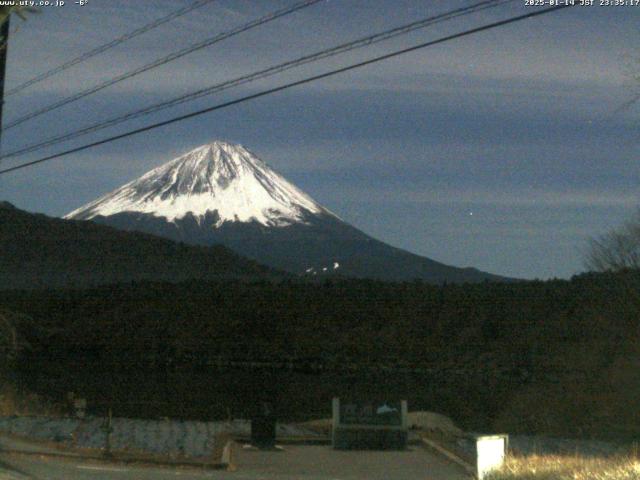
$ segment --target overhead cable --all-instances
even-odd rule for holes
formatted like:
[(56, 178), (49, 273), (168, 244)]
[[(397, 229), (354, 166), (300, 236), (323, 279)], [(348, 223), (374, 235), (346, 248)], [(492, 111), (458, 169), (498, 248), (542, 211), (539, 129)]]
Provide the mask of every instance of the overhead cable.
[(413, 22), (336, 46), (239, 77), (203, 88), (199, 90), (109, 119), (101, 121), (89, 126), (10, 151), (0, 156), (0, 160), (25, 154), (113, 126), (123, 122), (148, 115), (190, 101), (248, 83), (269, 77), (300, 66), (354, 50), (397, 37), (419, 29), (462, 16), (467, 15), (515, 1), (513, 0), (485, 0), (469, 6), (460, 8)]
[(191, 4), (175, 11), (152, 22), (108, 42), (84, 53), (56, 67), (38, 75), (6, 91), (4, 95), (6, 97), (22, 91), (33, 85), (64, 71), (72, 67), (140, 35), (171, 21), (207, 4), (211, 3), (216, 0), (197, 0)]
[(168, 63), (189, 54), (215, 44), (221, 41), (249, 30), (256, 27), (313, 5), (324, 0), (304, 0), (291, 6), (268, 14), (253, 21), (217, 35), (165, 56), (131, 71), (122, 74), (89, 88), (31, 112), (7, 124), (2, 130), (3, 132), (41, 115), (86, 97), (111, 86)]
[(432, 46), (477, 33), (561, 10), (573, 6), (568, 3), (558, 6), (550, 7), (485, 25), (406, 48), (366, 60), (361, 62), (272, 88), (256, 93), (163, 121), (77, 147), (5, 169), (0, 170), (0, 175), (59, 158), (141, 133), (208, 113), (252, 100), (295, 87), (329, 77), (422, 49)]

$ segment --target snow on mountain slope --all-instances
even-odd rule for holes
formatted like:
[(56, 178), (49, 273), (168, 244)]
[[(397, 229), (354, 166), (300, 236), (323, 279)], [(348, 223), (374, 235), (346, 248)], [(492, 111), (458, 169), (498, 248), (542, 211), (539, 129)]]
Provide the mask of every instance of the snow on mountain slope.
[(200, 147), (155, 169), (114, 191), (68, 214), (65, 218), (91, 221), (123, 230), (138, 231), (193, 245), (224, 245), (239, 254), (268, 266), (300, 275), (336, 275), (399, 281), (421, 279), (432, 282), (474, 282), (501, 278), (470, 268), (457, 268), (393, 247), (373, 238), (337, 217), (274, 171), (242, 146), (217, 141)]
[(296, 223), (303, 223), (305, 214), (326, 214), (335, 216), (270, 168), (261, 160), (242, 146), (217, 141), (195, 149), (165, 164), (150, 171), (141, 177), (66, 215), (65, 218), (88, 220), (100, 215), (106, 217), (123, 212), (137, 212), (165, 218), (171, 223), (190, 213), (197, 217), (204, 217), (207, 212), (217, 211), (219, 216), (218, 227), (225, 222), (257, 222), (266, 226), (284, 226)]

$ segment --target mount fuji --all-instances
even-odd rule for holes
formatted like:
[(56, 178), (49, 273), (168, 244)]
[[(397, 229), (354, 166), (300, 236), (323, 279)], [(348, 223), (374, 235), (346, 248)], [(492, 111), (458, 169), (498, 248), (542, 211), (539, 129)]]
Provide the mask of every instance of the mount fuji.
[(335, 274), (391, 280), (407, 280), (420, 279), (436, 283), (449, 282), (474, 282), (505, 279), (473, 268), (457, 268), (390, 246), (367, 235), (344, 221), (285, 179), (243, 146), (217, 141), (195, 149), (150, 171), (141, 177), (67, 214), (66, 219), (89, 220), (121, 229), (145, 232), (190, 244), (203, 245), (222, 244), (241, 254), (264, 264), (298, 274), (316, 276)]

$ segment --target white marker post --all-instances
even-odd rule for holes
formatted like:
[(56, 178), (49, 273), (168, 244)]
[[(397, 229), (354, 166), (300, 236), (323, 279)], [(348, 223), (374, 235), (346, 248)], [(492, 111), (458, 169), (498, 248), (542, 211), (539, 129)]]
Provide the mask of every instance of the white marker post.
[(479, 480), (483, 480), (490, 472), (502, 466), (504, 462), (508, 446), (508, 435), (493, 435), (489, 436), (482, 436), (476, 437), (477, 467), (477, 476)]

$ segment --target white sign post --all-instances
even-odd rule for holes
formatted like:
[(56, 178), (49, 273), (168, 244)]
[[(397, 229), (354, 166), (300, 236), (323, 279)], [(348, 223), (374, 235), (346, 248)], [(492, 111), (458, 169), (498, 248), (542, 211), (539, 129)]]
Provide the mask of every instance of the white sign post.
[(479, 480), (483, 480), (489, 472), (502, 466), (504, 462), (508, 446), (508, 435), (492, 435), (490, 436), (482, 436), (476, 437), (477, 467), (477, 475)]

